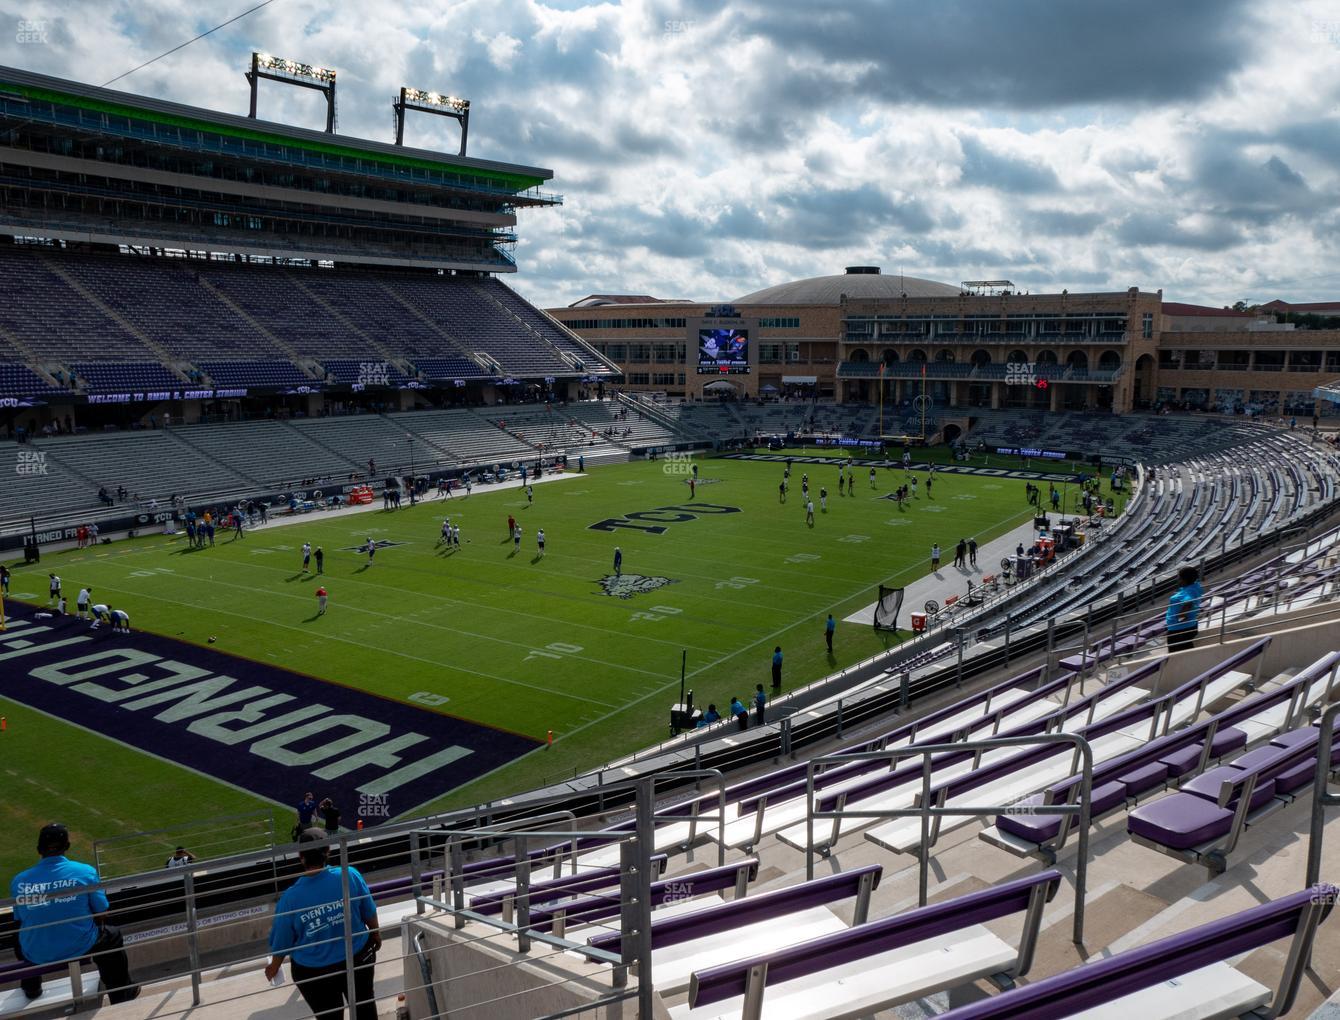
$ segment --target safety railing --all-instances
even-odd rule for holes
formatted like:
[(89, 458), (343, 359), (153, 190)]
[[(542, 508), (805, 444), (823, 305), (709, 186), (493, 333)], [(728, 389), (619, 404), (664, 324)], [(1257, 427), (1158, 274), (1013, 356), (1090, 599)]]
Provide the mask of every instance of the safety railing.
[[(1017, 803), (988, 805), (948, 806), (942, 797), (932, 803), (932, 757), (937, 754), (973, 752), (975, 769), (984, 752), (1000, 748), (1057, 745), (1071, 745), (1076, 756), (1071, 769), (1079, 768), (1080, 781), (1072, 787), (1066, 803), (1028, 805), (1031, 813), (1042, 815), (1061, 815), (1063, 820), (1056, 850), (1065, 844), (1072, 820), (1077, 824), (1078, 855), (1075, 868), (1072, 938), (1077, 945), (1083, 942), (1085, 893), (1087, 882), (1093, 754), (1088, 740), (1073, 733), (1046, 733), (1034, 735), (908, 746), (892, 749), (820, 756), (809, 760), (806, 775), (806, 879), (814, 879), (816, 856), (821, 853), (815, 842), (815, 822), (832, 821), (835, 836), (844, 820), (884, 821), (910, 817), (919, 819), (921, 827), (918, 857), (918, 905), (927, 905), (931, 850), (943, 818), (992, 816), (1017, 809)], [(889, 761), (891, 771), (898, 760), (916, 757), (921, 759), (920, 790), (911, 808), (848, 809), (845, 794), (839, 796), (837, 808), (821, 811), (816, 805), (815, 776), (826, 768), (861, 761)]]
[(1326, 808), (1340, 806), (1340, 793), (1331, 793), (1328, 783), (1335, 737), (1336, 722), (1340, 717), (1340, 703), (1336, 703), (1325, 710), (1319, 721), (1317, 770), (1314, 779), (1306, 867), (1307, 885), (1316, 885), (1321, 867)]

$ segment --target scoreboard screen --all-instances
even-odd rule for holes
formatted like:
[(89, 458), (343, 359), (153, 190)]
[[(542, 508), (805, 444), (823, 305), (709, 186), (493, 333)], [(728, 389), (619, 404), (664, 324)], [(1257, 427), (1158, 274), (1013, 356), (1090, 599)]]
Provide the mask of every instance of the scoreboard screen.
[(749, 344), (748, 330), (735, 328), (701, 328), (698, 337), (698, 374), (747, 374), (749, 370), (748, 344)]

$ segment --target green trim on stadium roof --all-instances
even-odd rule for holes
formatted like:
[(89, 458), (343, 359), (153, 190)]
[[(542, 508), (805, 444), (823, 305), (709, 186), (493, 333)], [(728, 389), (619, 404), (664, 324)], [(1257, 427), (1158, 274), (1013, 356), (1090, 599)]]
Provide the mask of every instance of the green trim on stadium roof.
[(519, 191), (540, 187), (545, 181), (539, 176), (488, 170), (468, 166), (445, 159), (441, 162), (414, 157), (372, 152), (344, 145), (306, 140), (259, 130), (227, 126), (205, 120), (179, 116), (19, 83), (5, 81), (0, 83), (30, 99), (40, 99), (130, 118), (147, 120), (193, 130), (205, 131), (270, 144), (296, 147), (343, 157), (399, 166), (443, 172), (449, 168), (463, 177), (471, 177), (512, 187)]

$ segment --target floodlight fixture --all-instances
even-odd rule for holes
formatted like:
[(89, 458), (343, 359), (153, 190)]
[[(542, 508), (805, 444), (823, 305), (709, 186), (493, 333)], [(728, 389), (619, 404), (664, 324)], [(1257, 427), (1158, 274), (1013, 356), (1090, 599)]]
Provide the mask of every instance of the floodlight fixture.
[(325, 130), (329, 133), (334, 133), (336, 125), (336, 72), (330, 69), (274, 56), (264, 52), (252, 52), (249, 70), (245, 74), (250, 87), (249, 117), (256, 118), (259, 80), (263, 79), (313, 89), (322, 93), (327, 99), (327, 117)]
[(403, 145), (405, 114), (409, 109), (452, 118), (461, 125), (461, 137), (459, 155), (464, 156), (466, 152), (470, 107), (469, 100), (433, 91), (402, 86), (397, 97), (392, 104), (395, 117), (395, 145)]

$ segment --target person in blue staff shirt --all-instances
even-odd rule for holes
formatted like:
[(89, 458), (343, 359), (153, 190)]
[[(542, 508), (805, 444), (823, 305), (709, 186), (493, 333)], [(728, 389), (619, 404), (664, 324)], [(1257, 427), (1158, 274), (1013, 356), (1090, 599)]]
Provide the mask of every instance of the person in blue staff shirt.
[[(40, 862), (12, 878), (9, 892), (15, 901), (14, 920), (20, 925), (16, 953), (20, 961), (32, 964), (49, 964), (91, 956), (112, 1004), (133, 1001), (139, 994), (139, 986), (132, 984), (121, 931), (105, 922), (109, 906), (106, 895), (98, 888), (99, 878), (95, 868), (65, 857), (71, 843), (66, 825), (54, 822), (40, 829), (37, 846)], [(27, 998), (34, 999), (42, 995), (42, 975), (21, 978), (21, 987)]]
[[(329, 865), (329, 846), (319, 845), (328, 839), (326, 832), (308, 828), (298, 838), (303, 874), (283, 894), (277, 904), (269, 941), (272, 955), (265, 969), (266, 980), (274, 981), (286, 957), (291, 957), (291, 974), (305, 1002), (319, 1020), (335, 1020), (344, 1014), (348, 985), (344, 939), (345, 933), (344, 890), (341, 869)], [(377, 1012), (374, 990), (374, 960), (381, 943), (375, 904), (365, 881), (356, 868), (346, 868), (352, 914), (351, 935), (356, 1003), (353, 1013), (357, 1020), (376, 1020)]]
[(776, 646), (771, 660), (772, 682), (773, 691), (780, 690), (782, 683), (782, 672), (783, 656), (781, 646)]
[(1187, 566), (1180, 569), (1178, 574), (1179, 588), (1171, 595), (1165, 619), (1167, 636), (1167, 646), (1170, 651), (1178, 651), (1194, 647), (1198, 624), (1198, 618), (1203, 592), (1197, 567)]

